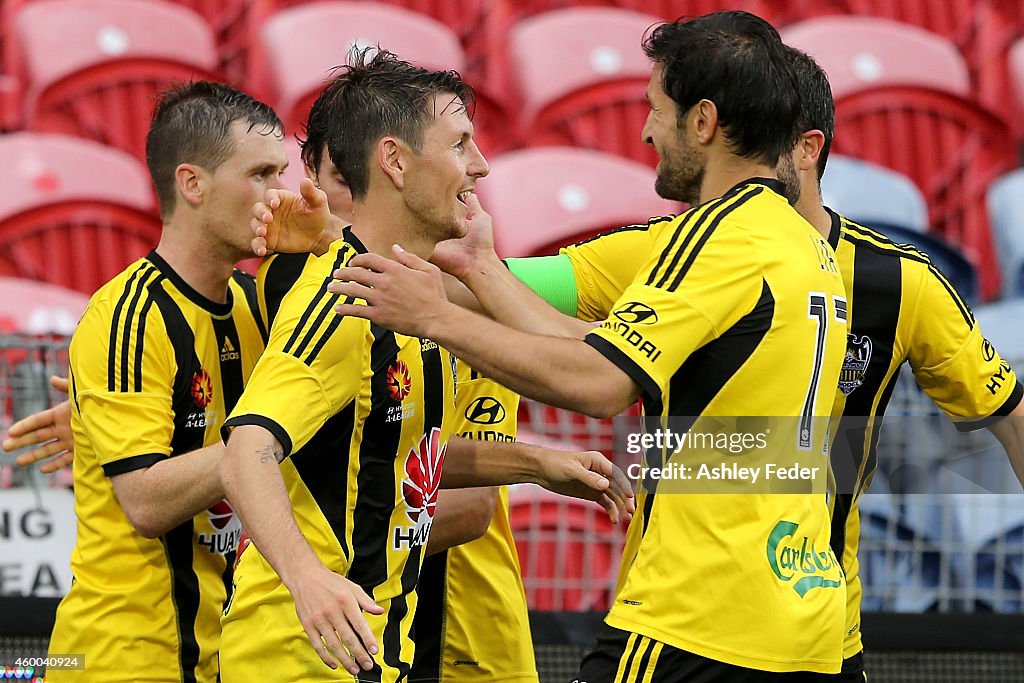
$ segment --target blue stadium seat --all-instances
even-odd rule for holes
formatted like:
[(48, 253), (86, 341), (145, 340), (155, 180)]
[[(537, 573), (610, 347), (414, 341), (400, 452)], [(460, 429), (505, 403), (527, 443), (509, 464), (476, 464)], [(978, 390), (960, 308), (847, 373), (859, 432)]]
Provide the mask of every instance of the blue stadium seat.
[(1004, 292), (1008, 294), (1024, 295), (1024, 215), (1024, 169), (1018, 169), (999, 178), (990, 187), (987, 194), (987, 203), (998, 251), (999, 260), (1004, 279)]
[(942, 273), (946, 276), (964, 299), (970, 304), (977, 302), (980, 294), (978, 272), (972, 263), (958, 250), (947, 243), (936, 234), (920, 232), (903, 227), (876, 223), (867, 223), (868, 226), (882, 233), (896, 243), (908, 243), (925, 252)]
[(822, 194), (824, 203), (836, 211), (855, 221), (866, 224), (893, 225), (923, 233), (928, 231), (927, 207), (924, 197), (913, 181), (903, 175), (872, 163), (840, 155), (834, 155), (829, 158), (827, 169), (822, 180)]

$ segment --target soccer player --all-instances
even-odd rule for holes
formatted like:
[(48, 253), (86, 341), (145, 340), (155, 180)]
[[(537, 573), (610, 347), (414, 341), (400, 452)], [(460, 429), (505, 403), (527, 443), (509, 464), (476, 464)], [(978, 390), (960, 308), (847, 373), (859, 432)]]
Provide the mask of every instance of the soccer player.
[[(504, 486), (440, 491), (418, 586), (420, 598), (414, 623), (417, 647), (409, 681), (488, 681), (498, 678), (509, 683), (537, 682), (537, 676), (526, 601), (514, 538), (510, 527), (508, 492)], [(456, 419), (455, 433), (464, 438), (515, 442), (518, 395), (479, 375), (460, 361), (458, 368)], [(327, 107), (337, 83), (329, 83), (312, 107), (307, 122), (301, 153), (308, 175), (324, 193), (320, 197), (306, 188), (307, 202), (316, 203), (326, 199), (336, 226), (352, 222), (352, 195), (347, 183), (330, 159), (326, 141), (328, 132)], [(310, 255), (277, 253), (265, 260), (260, 273), (262, 304), (269, 328), (285, 293), (294, 285)]]
[[(224, 429), (231, 434), (219, 471), (230, 500), (235, 504), (253, 542), (240, 556), (232, 601), (224, 613), (221, 664), (223, 681), (252, 680), (271, 668), (287, 680), (341, 680), (348, 675), (389, 682), (408, 676), (414, 651), (410, 631), (417, 598), (415, 590), (423, 552), (432, 525), (439, 488), (535, 481), (552, 489), (600, 500), (615, 518), (626, 506), (628, 484), (619, 476), (612, 487), (613, 466), (598, 453), (571, 453), (561, 457), (519, 444), (481, 442), (452, 436), (456, 359), (431, 339), (401, 336), (359, 319), (332, 316), (331, 307), (339, 299), (325, 291), (332, 271), (359, 253), (382, 252), (397, 239), (428, 257), (437, 241), (464, 234), (468, 217), (464, 197), (489, 169), (475, 144), (465, 109), (473, 92), (452, 72), (428, 72), (400, 61), (388, 52), (363, 51), (339, 74), (329, 108), (331, 158), (349, 184), (356, 207), (353, 224), (329, 252), (307, 267), (278, 310), (267, 349)], [(328, 671), (340, 662), (349, 673)]]
[[(847, 352), (832, 414), (844, 418), (831, 454), (840, 489), (833, 508), (832, 546), (843, 565), (849, 585), (842, 680), (863, 681), (864, 675), (860, 625), (861, 586), (856, 553), (860, 534), (858, 499), (870, 482), (877, 463), (875, 450), (881, 421), (900, 367), (908, 361), (922, 389), (964, 430), (987, 426), (1002, 444), (1019, 479), (1024, 483), (1024, 406), (1020, 381), (983, 335), (966, 304), (925, 255), (909, 245), (895, 245), (883, 235), (854, 223), (821, 205), (820, 184), (834, 132), (834, 104), (826, 75), (810, 56), (787, 47), (802, 95), (798, 130), (803, 132), (792, 157), (784, 157), (778, 168), (798, 197), (795, 207), (834, 247), (847, 290), (851, 316)], [(509, 267), (553, 304), (567, 302), (560, 311), (587, 321), (603, 320), (644, 263), (643, 255), (672, 219), (658, 218), (645, 225), (628, 226), (569, 247), (556, 258), (509, 259)]]
[(216, 477), (216, 464), (223, 450), (218, 432), (263, 349), (265, 332), (258, 321), (254, 281), (234, 269), (235, 263), (249, 255), (248, 215), (254, 202), (270, 188), (280, 187), (279, 176), (287, 163), (280, 120), (269, 107), (226, 85), (198, 81), (165, 93), (157, 103), (147, 141), (147, 164), (158, 194), (164, 226), (158, 247), (98, 290), (92, 297), (70, 346), (70, 390), (76, 461), (74, 472), (78, 540), (72, 558), (74, 582), (58, 609), (49, 652), (85, 654), (85, 671), (47, 671), (48, 680), (163, 681), (217, 681), (221, 610), (227, 597), (239, 526)]
[[(827, 415), (832, 402), (831, 382), (837, 382), (846, 339), (845, 296), (831, 247), (788, 204), (774, 170), (779, 158), (791, 152), (799, 100), (778, 34), (766, 23), (746, 13), (730, 12), (658, 26), (644, 44), (654, 66), (648, 92), (652, 110), (642, 135), (659, 153), (657, 190), (664, 196), (697, 206), (665, 226), (641, 271), (612, 308), (613, 315), (583, 340), (525, 334), (446, 303), (437, 269), (411, 253), (395, 248), (395, 261), (363, 254), (338, 271), (329, 291), (367, 301), (365, 306), (347, 302), (335, 308), (343, 316), (362, 316), (393, 329), (438, 340), (476, 368), (517, 391), (543, 401), (598, 416), (616, 415), (641, 395), (649, 416)], [(842, 571), (828, 547), (829, 521), (825, 495), (769, 494), (669, 495), (648, 488), (631, 523), (617, 597), (595, 651), (583, 662), (580, 679), (593, 683), (628, 680), (717, 681), (806, 680), (840, 670), (845, 599)], [(824, 429), (816, 425), (788, 446), (793, 456), (803, 446), (819, 454), (826, 446)], [(779, 560), (813, 546), (818, 552), (781, 570)]]

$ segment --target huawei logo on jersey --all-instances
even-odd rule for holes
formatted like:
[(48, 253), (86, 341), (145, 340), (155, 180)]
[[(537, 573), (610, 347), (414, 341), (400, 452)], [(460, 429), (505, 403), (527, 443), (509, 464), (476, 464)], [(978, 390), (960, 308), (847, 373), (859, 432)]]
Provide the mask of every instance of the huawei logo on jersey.
[(386, 385), (388, 392), (392, 399), (400, 402), (406, 398), (411, 391), (412, 387), (411, 377), (409, 369), (405, 361), (398, 359), (388, 368), (386, 381)]
[(434, 427), (429, 434), (422, 437), (418, 447), (410, 450), (405, 467), (407, 478), (403, 480), (402, 488), (409, 518), (414, 522), (420, 523), (422, 517), (429, 519), (433, 517), (437, 500), (446, 445), (440, 443), (440, 430)]
[(204, 369), (200, 368), (194, 375), (190, 389), (193, 400), (196, 406), (203, 410), (213, 401), (213, 393), (212, 380), (208, 372)]
[(198, 533), (197, 542), (199, 546), (207, 548), (211, 554), (222, 555), (227, 555), (238, 548), (242, 531), (240, 521), (229, 502), (225, 499), (219, 501), (206, 511), (207, 520), (211, 528), (208, 532)]
[(213, 527), (219, 530), (223, 529), (231, 522), (234, 517), (234, 510), (226, 499), (218, 502), (207, 511), (209, 521)]

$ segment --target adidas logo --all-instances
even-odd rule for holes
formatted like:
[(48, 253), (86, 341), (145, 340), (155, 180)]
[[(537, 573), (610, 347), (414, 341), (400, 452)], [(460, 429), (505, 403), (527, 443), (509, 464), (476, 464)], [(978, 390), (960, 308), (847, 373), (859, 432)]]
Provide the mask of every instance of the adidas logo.
[(230, 339), (226, 337), (220, 351), (220, 361), (222, 362), (240, 360), (240, 353), (235, 348)]

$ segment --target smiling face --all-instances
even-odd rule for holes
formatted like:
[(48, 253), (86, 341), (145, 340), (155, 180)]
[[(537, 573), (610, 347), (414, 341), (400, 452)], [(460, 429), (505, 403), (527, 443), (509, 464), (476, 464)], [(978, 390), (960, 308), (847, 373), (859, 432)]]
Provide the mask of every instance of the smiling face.
[(474, 127), (461, 102), (451, 94), (442, 94), (432, 98), (427, 105), (434, 118), (424, 131), (420, 152), (410, 152), (405, 173), (404, 201), (425, 236), (437, 241), (461, 237), (467, 233), (469, 209), (464, 200), (467, 193), (474, 191), (477, 179), (488, 175), (489, 167), (473, 138)]
[(685, 123), (681, 127), (677, 103), (663, 90), (663, 66), (655, 63), (647, 89), (647, 96), (650, 106), (650, 111), (642, 131), (642, 138), (645, 144), (653, 146), (659, 157), (655, 189), (659, 196), (669, 200), (686, 202), (692, 205), (698, 204), (704, 173), (702, 157), (688, 139), (689, 132)]
[(251, 256), (250, 242), (252, 237), (249, 225), (252, 206), (263, 199), (266, 190), (281, 188), (281, 175), (288, 163), (281, 129), (272, 131), (256, 126), (251, 126), (248, 121), (235, 121), (231, 126), (232, 153), (215, 170), (204, 174), (203, 220), (214, 245), (236, 251), (239, 259)]

